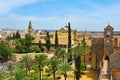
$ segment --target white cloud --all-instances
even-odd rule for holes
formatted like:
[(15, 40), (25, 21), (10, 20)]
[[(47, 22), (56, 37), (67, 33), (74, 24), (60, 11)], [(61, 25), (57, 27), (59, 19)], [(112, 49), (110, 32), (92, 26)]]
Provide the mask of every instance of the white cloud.
[(38, 0), (0, 0), (0, 15), (8, 13), (13, 9), (23, 6), (23, 5), (33, 3), (37, 1)]
[[(75, 28), (79, 30), (86, 30), (84, 29), (91, 30), (103, 30), (106, 25), (107, 25), (109, 21), (110, 23), (115, 29), (116, 30), (120, 30), (119, 28), (120, 24), (120, 17), (119, 12), (120, 14), (119, 8), (120, 10), (120, 5), (103, 6), (99, 4), (97, 6), (97, 4), (92, 2), (88, 2), (88, 3), (92, 8), (91, 7), (91, 11), (86, 11), (88, 10), (74, 8), (72, 9), (67, 9), (67, 10), (63, 12), (68, 14), (63, 15), (63, 17), (59, 16), (56, 13), (56, 16), (50, 16), (49, 14), (49, 17), (42, 17), (42, 18), (38, 16), (24, 16), (20, 14), (14, 14), (10, 13), (11, 10), (22, 6), (28, 4), (33, 3), (37, 1), (50, 1), (48, 0), (2, 0), (4, 1), (0, 1), (0, 14), (2, 14), (9, 13), (9, 14), (0, 19), (0, 27), (4, 27), (3, 26), (10, 28), (27, 29), (29, 20), (31, 20), (33, 25), (34, 29), (58, 29), (67, 25), (67, 22), (71, 22), (72, 29), (73, 28)], [(45, 4), (43, 4), (44, 7), (48, 6)], [(53, 1), (58, 1), (56, 0), (50, 0)], [(92, 9), (93, 7), (94, 9), (93, 11)]]

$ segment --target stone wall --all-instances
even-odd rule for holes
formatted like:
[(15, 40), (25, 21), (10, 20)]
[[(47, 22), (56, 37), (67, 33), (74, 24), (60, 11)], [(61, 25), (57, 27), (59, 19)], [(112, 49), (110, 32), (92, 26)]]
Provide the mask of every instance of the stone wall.
[(93, 38), (91, 44), (92, 42), (92, 46), (90, 47), (92, 47), (91, 52), (91, 57), (92, 55), (91, 59), (93, 59), (91, 61), (91, 65), (92, 69), (99, 69), (100, 65), (100, 62), (102, 59), (104, 51), (104, 39), (102, 38)]
[(23, 53), (21, 54), (17, 53), (13, 53), (10, 57), (9, 59), (10, 61), (19, 62), (22, 57), (22, 56), (29, 55), (30, 55), (33, 60), (35, 56), (36, 55), (40, 54), (44, 54), (48, 55), (48, 58), (50, 58), (55, 54), (49, 53), (51, 54), (47, 53)]

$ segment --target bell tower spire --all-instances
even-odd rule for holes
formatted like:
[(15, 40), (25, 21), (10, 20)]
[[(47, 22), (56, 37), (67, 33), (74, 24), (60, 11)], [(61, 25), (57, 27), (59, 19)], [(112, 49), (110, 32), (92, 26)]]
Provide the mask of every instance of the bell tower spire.
[(32, 26), (32, 24), (30, 20), (29, 23), (28, 29), (33, 29)]
[(28, 33), (31, 34), (33, 34), (34, 31), (32, 25), (31, 21), (29, 21), (28, 29)]

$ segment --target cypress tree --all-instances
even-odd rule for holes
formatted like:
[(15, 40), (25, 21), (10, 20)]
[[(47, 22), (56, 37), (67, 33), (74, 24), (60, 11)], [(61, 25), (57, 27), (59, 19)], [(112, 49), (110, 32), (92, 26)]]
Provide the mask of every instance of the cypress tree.
[(75, 72), (76, 76), (75, 74), (76, 80), (78, 80), (80, 79), (81, 71), (80, 73), (81, 68), (80, 67), (81, 63), (81, 59), (80, 55), (76, 57), (75, 62), (75, 67), (76, 71)]
[(16, 34), (14, 32), (13, 34), (13, 39), (15, 39), (16, 38)]
[(21, 38), (19, 31), (17, 29), (16, 35), (16, 39)]
[(76, 68), (75, 73), (75, 77), (76, 79), (74, 80), (80, 80), (81, 70), (81, 66), (80, 68), (81, 64), (81, 55), (83, 55), (83, 51), (84, 53), (83, 48), (84, 47), (80, 46), (80, 44), (77, 45), (79, 46), (75, 46), (74, 48), (74, 52), (75, 56), (74, 55), (75, 63), (75, 70)]
[(34, 37), (29, 34), (26, 34), (25, 37), (25, 45), (27, 48), (31, 47), (32, 43), (32, 40), (34, 40)]
[(68, 24), (68, 52), (70, 55), (69, 59), (68, 57), (68, 62), (71, 62), (72, 61), (72, 57), (70, 49), (71, 47), (71, 32), (70, 21)]
[(39, 47), (42, 53), (44, 50), (41, 43), (41, 40), (39, 40), (38, 48)]
[(38, 47), (41, 48), (42, 48), (41, 40), (39, 40), (39, 42)]
[[(83, 35), (82, 45), (85, 51), (86, 46), (85, 37)], [(85, 62), (85, 53), (84, 55), (84, 64)]]
[(47, 51), (49, 51), (51, 46), (51, 44), (49, 32), (47, 32), (47, 34), (45, 38)]
[(58, 39), (57, 30), (55, 33), (55, 49), (59, 46)]
[(70, 21), (68, 24), (68, 48), (71, 48), (71, 32)]

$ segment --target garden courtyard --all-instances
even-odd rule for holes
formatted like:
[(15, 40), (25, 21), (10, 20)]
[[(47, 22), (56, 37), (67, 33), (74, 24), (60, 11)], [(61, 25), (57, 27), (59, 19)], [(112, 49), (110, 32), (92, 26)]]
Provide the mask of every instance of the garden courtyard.
[[(87, 70), (83, 72), (82, 77), (81, 77), (81, 80), (98, 80), (98, 72), (96, 71), (91, 69), (91, 67), (89, 63), (87, 67), (88, 67)], [(74, 79), (74, 74), (73, 74), (73, 71), (70, 71), (67, 73), (68, 74), (68, 77), (67, 78), (68, 80), (73, 80)], [(20, 55), (18, 54), (13, 55), (15, 57), (16, 56), (17, 59), (16, 59), (16, 61), (21, 61), (19, 59), (22, 58), (23, 55), (25, 55), (25, 54), (20, 54)], [(53, 53), (50, 53), (50, 54), (44, 53), (44, 54), (47, 54), (47, 55), (50, 58), (54, 56), (54, 54)], [(28, 54), (33, 57), (36, 55), (33, 53)], [(64, 76), (62, 74), (61, 79), (58, 80), (64, 80)], [(16, 55), (17, 55), (17, 56)], [(20, 55), (21, 55), (21, 56)], [(19, 56), (19, 57), (18, 57)], [(15, 63), (14, 63), (15, 64)]]
[[(90, 69), (92, 68), (87, 68), (87, 70), (83, 72), (82, 76), (81, 76), (80, 80), (98, 80), (98, 75), (97, 71)], [(8, 63), (0, 63), (0, 69), (4, 68), (6, 66), (10, 63), (14, 65), (14, 66), (18, 65), (18, 63), (10, 61), (6, 62)], [(70, 71), (66, 74), (69, 74), (67, 76), (67, 80), (74, 80), (74, 76), (73, 71)], [(61, 78), (57, 80), (64, 80), (64, 76), (62, 75), (60, 76)], [(45, 74), (45, 73), (44, 72), (44, 74)], [(44, 76), (43, 75), (43, 77), (44, 77)]]

